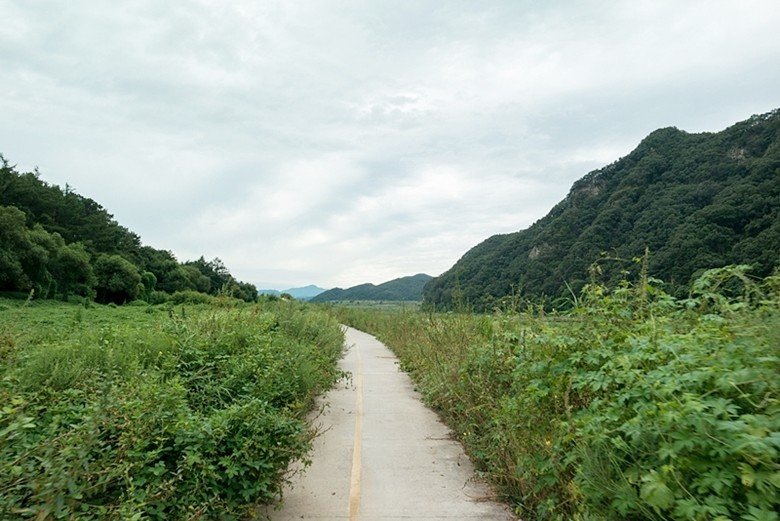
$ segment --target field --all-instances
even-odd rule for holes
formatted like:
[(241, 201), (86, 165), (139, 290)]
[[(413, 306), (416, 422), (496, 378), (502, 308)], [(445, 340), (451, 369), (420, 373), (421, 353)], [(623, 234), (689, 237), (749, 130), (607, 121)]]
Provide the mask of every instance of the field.
[(466, 447), (481, 470), (524, 519), (585, 519), (777, 520), (780, 496), (780, 279), (776, 276), (761, 281), (749, 278), (743, 266), (708, 271), (694, 284), (690, 298), (676, 300), (659, 289), (658, 281), (644, 280), (610, 289), (596, 284), (588, 285), (570, 313), (550, 316), (541, 310), (483, 315), (355, 308), (332, 308), (340, 321), (378, 336), (395, 351), (423, 394)]
[(780, 276), (753, 280), (744, 266), (707, 271), (692, 287), (690, 298), (676, 299), (662, 292), (660, 282), (645, 278), (611, 288), (591, 283), (565, 313), (548, 313), (542, 308), (487, 314), (422, 312), (417, 306), (317, 306), (279, 300), (250, 305), (228, 297), (179, 298), (163, 305), (106, 305), (0, 299), (0, 519), (240, 519), (279, 496), (292, 459), (305, 459), (313, 434), (303, 419), (317, 396), (342, 376), (335, 367), (344, 343), (339, 321), (375, 334), (393, 349), (424, 395), (466, 447), (479, 469), (524, 519), (740, 520), (777, 521), (780, 493)]
[(344, 337), (337, 323), (322, 312), (294, 303), (280, 302), (251, 305), (227, 298), (213, 298), (209, 304), (121, 306), (0, 299), (0, 519), (228, 519), (244, 517), (254, 506), (277, 498), (291, 460), (305, 457), (313, 434), (302, 418), (311, 407), (313, 397), (330, 387), (340, 376), (334, 364), (340, 356)]
[(317, 303), (318, 306), (327, 307), (331, 306), (355, 308), (366, 309), (397, 310), (418, 310), (421, 306), (421, 302), (415, 301), (378, 301), (354, 300), (352, 301), (336, 301), (325, 303)]

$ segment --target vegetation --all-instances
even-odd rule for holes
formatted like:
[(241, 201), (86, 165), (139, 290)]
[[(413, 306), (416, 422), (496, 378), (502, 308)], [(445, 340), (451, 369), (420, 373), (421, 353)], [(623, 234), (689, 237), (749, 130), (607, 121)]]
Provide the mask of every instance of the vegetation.
[(653, 132), (629, 155), (576, 181), (567, 197), (530, 228), (513, 234), (493, 236), (466, 253), (453, 267), (425, 287), (425, 302), (438, 309), (449, 309), (464, 304), (476, 310), (490, 310), (504, 299), (520, 295), (534, 302), (545, 299), (548, 309), (561, 305), (558, 299), (576, 294), (587, 282), (589, 263), (601, 256), (612, 261), (601, 265), (612, 284), (624, 277), (628, 261), (651, 249), (650, 274), (666, 281), (666, 291), (680, 298), (686, 295), (692, 281), (705, 269), (734, 264), (751, 264), (758, 276), (768, 276), (780, 260), (780, 109), (734, 125), (719, 133), (689, 134), (671, 127)]
[(394, 349), (430, 404), (438, 410), (503, 495), (513, 502), (523, 519), (686, 520), (777, 520), (780, 498), (780, 274), (754, 281), (742, 265), (706, 271), (693, 285), (689, 298), (674, 298), (660, 289), (660, 282), (645, 275), (611, 288), (591, 281), (573, 301), (573, 310), (565, 315), (545, 315), (541, 307), (523, 315), (497, 312), (493, 315), (447, 314), (372, 310), (342, 307), (333, 309), (343, 322), (373, 333)]
[(421, 301), (423, 296), (423, 287), (433, 278), (425, 274), (418, 274), (413, 276), (403, 277), (377, 285), (367, 283), (346, 289), (336, 288), (323, 292), (311, 299), (312, 302), (378, 301)]
[(139, 296), (149, 297), (153, 289), (169, 294), (179, 291), (196, 291), (212, 295), (222, 294), (252, 302), (257, 298), (257, 291), (254, 285), (237, 281), (218, 257), (208, 262), (203, 257), (180, 264), (172, 253), (142, 245), (139, 236), (117, 223), (110, 214), (95, 201), (77, 194), (69, 185), (63, 188), (41, 181), (39, 172), (19, 173), (0, 154), (0, 292), (28, 292), (34, 289), (36, 297), (49, 298), (72, 295), (94, 297), (100, 302), (127, 303)]
[[(208, 301), (200, 304), (150, 306), (140, 301), (126, 306), (77, 305), (51, 301), (0, 300), (0, 519), (235, 519), (245, 516), (254, 503), (272, 501), (279, 493), (290, 461), (305, 456), (312, 435), (302, 418), (311, 405), (313, 396), (329, 388), (339, 375), (335, 366), (343, 345), (343, 334), (335, 321), (319, 311), (280, 301), (249, 305), (235, 299), (192, 292), (174, 294), (176, 302)], [(106, 291), (131, 291), (138, 279), (97, 282)], [(114, 254), (98, 258), (107, 264), (129, 262)], [(96, 274), (102, 278), (103, 267), (96, 265)]]
[[(653, 132), (628, 156), (577, 181), (564, 201), (526, 231), (487, 239), (436, 280), (421, 274), (384, 283), (325, 291), (314, 302), (350, 301), (357, 306), (329, 308), (344, 322), (377, 335), (395, 350), (431, 405), (441, 412), (478, 464), (525, 519), (590, 519), (778, 521), (780, 494), (780, 111), (773, 111), (714, 134), (688, 134), (672, 128)], [(343, 337), (336, 321), (318, 309), (273, 296), (258, 299), (255, 286), (237, 281), (220, 259), (180, 262), (169, 252), (145, 246), (95, 201), (41, 181), (38, 172), (20, 174), (0, 155), (0, 292), (28, 300), (0, 299), (0, 519), (233, 519), (248, 515), (253, 504), (278, 497), (290, 461), (305, 456), (312, 436), (302, 418), (316, 395), (334, 383)], [(495, 314), (433, 313), (433, 308), (493, 310)], [(627, 268), (645, 251), (642, 269), (634, 276)], [(428, 313), (411, 303), (424, 295)]]

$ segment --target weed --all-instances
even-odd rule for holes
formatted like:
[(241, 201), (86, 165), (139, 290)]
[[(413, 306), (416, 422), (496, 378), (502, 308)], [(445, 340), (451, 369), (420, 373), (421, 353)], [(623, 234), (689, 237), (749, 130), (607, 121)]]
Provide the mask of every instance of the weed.
[(431, 405), (439, 410), (468, 451), (524, 519), (745, 519), (775, 519), (780, 503), (778, 474), (780, 423), (780, 298), (776, 276), (759, 282), (747, 277), (745, 267), (730, 267), (707, 272), (694, 284), (690, 299), (677, 300), (663, 293), (652, 279), (641, 276), (636, 284), (623, 283), (612, 289), (591, 283), (574, 299), (575, 309), (565, 316), (429, 314), (336, 308), (332, 311), (345, 323), (373, 333), (393, 348)]
[(197, 304), (166, 313), (149, 306), (83, 307), (49, 301), (33, 307), (3, 302), (15, 311), (0, 316), (0, 480), (0, 518), (147, 519), (239, 518), (255, 503), (272, 501), (279, 495), (291, 460), (305, 457), (313, 434), (303, 419), (315, 395), (330, 387), (340, 375), (334, 364), (342, 352), (343, 336), (337, 323), (323, 313), (296, 306), (265, 303), (261, 306)]

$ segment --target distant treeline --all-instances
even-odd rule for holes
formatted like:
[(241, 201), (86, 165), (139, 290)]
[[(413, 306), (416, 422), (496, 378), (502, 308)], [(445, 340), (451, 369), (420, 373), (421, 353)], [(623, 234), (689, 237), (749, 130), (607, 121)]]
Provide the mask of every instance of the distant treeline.
[(140, 237), (120, 224), (98, 202), (74, 192), (67, 184), (64, 188), (44, 182), (37, 171), (20, 173), (0, 154), (0, 292), (33, 292), (36, 298), (66, 298), (74, 294), (104, 303), (113, 302), (119, 304), (139, 299), (155, 302), (166, 301), (169, 295), (178, 292), (196, 292), (212, 295), (225, 295), (252, 302), (258, 298), (255, 285), (236, 280), (218, 257), (208, 261), (201, 257), (195, 261), (179, 262), (171, 252), (142, 245)]
[(614, 285), (632, 271), (632, 261), (649, 249), (648, 273), (666, 282), (665, 290), (678, 297), (687, 295), (691, 283), (706, 269), (735, 264), (751, 264), (754, 276), (769, 276), (780, 260), (780, 111), (776, 110), (733, 125), (721, 132), (690, 134), (674, 128), (655, 130), (629, 155), (576, 181), (565, 199), (528, 229), (504, 235), (495, 235), (467, 252), (452, 268), (425, 286), (426, 305), (444, 309), (464, 305), (472, 309), (488, 310), (508, 299), (544, 302), (549, 307), (565, 306), (593, 276)]

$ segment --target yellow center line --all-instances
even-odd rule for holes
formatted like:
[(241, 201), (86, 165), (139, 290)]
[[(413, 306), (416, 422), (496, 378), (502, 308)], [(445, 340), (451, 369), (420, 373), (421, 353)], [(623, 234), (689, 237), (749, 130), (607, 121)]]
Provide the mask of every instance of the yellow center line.
[(361, 473), (361, 459), (363, 404), (363, 373), (362, 360), (359, 347), (356, 343), (354, 347), (357, 359), (357, 365), (355, 381), (357, 394), (356, 399), (355, 424), (352, 465), (350, 485), (349, 504), (349, 521), (358, 521), (360, 501)]

